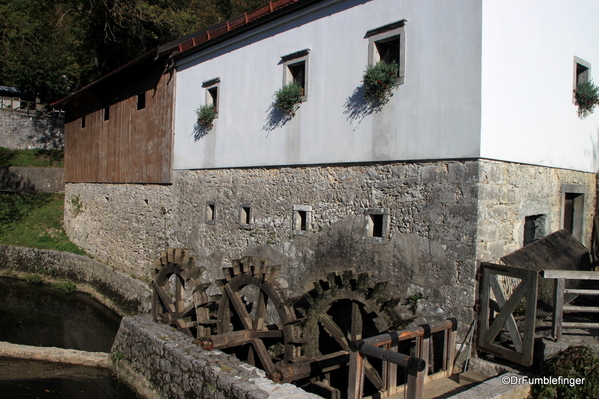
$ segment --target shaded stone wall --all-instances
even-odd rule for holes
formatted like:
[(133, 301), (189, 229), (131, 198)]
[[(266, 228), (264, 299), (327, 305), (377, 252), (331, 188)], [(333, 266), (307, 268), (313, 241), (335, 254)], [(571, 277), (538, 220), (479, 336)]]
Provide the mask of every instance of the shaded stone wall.
[(0, 147), (12, 149), (63, 149), (64, 118), (59, 117), (46, 117), (18, 112), (0, 111)]
[[(221, 267), (230, 265), (231, 260), (247, 255), (271, 258), (271, 263), (282, 265), (281, 283), (290, 295), (300, 294), (311, 288), (313, 281), (325, 277), (327, 272), (355, 268), (358, 272), (370, 271), (376, 280), (390, 280), (395, 294), (403, 299), (419, 293), (425, 298), (418, 303), (419, 322), (435, 321), (450, 316), (471, 322), (474, 291), (478, 162), (447, 161), (426, 163), (399, 163), (376, 165), (176, 171), (173, 186), (66, 184), (66, 228), (72, 240), (98, 258), (137, 276), (149, 276), (153, 259), (168, 246), (191, 248), (198, 256), (198, 264), (207, 268), (204, 278), (212, 281), (222, 277)], [(382, 237), (370, 237), (368, 233), (369, 211), (383, 211), (386, 220)], [(306, 232), (294, 230), (294, 208), (309, 209), (310, 222)], [(251, 207), (249, 226), (242, 218), (242, 206)], [(216, 215), (213, 221), (208, 218), (211, 208)]]
[[(476, 289), (475, 277), (478, 260), (493, 261), (522, 245), (524, 216), (546, 214), (546, 234), (561, 228), (561, 184), (579, 184), (588, 188), (585, 200), (585, 236), (589, 237), (595, 198), (595, 176), (588, 173), (483, 160), (338, 166), (193, 170), (175, 171), (173, 185), (137, 185), (67, 184), (65, 225), (70, 238), (94, 256), (134, 276), (150, 279), (154, 259), (167, 247), (185, 247), (198, 256), (198, 265), (207, 268), (203, 277), (207, 282), (222, 278), (221, 268), (246, 255), (270, 258), (272, 264), (282, 264), (280, 283), (290, 296), (301, 294), (312, 288), (312, 282), (326, 277), (327, 272), (354, 268), (357, 272), (370, 271), (376, 280), (389, 280), (394, 295), (403, 299), (398, 309), (405, 318), (414, 316), (406, 299), (415, 293), (423, 296), (414, 309), (420, 323), (456, 316), (463, 329), (472, 321)], [(381, 237), (372, 237), (369, 230), (371, 214), (382, 214)], [(298, 230), (299, 211), (304, 212), (306, 231)]]
[(64, 168), (16, 167), (5, 167), (0, 169), (0, 191), (19, 192), (23, 191), (30, 192), (60, 192), (64, 191)]

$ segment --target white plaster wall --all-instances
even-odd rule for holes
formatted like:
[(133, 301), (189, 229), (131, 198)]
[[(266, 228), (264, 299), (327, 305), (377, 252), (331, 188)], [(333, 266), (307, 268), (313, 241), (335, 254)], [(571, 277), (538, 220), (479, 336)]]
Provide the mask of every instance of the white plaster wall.
[(569, 1), (565, 0), (483, 0), (482, 103), (482, 124), (481, 157), (593, 172), (597, 172), (598, 160), (597, 148), (599, 129), (599, 111), (582, 121), (577, 115), (577, 108), (573, 102), (574, 56), (591, 63), (591, 74), (598, 83), (599, 65), (599, 25), (596, 20), (599, 13), (599, 2), (592, 0)]
[[(479, 0), (349, 0), (323, 2), (327, 7), (299, 17), (289, 17), (236, 39), (236, 43), (229, 42), (178, 62), (176, 105), (174, 169), (183, 169), (397, 160), (410, 160), (475, 157), (479, 155), (480, 107), (480, 73), (481, 5)], [(350, 117), (351, 109), (345, 105), (361, 81), (367, 61), (368, 39), (364, 37), (367, 31), (406, 18), (406, 64), (405, 83), (397, 88), (390, 102), (379, 112), (355, 118)], [(273, 95), (282, 85), (283, 68), (280, 57), (306, 48), (310, 48), (308, 100), (286, 124), (274, 128), (268, 126)], [(201, 86), (202, 82), (220, 76), (220, 112), (213, 129), (201, 138), (194, 138), (195, 110), (205, 102), (205, 90)]]

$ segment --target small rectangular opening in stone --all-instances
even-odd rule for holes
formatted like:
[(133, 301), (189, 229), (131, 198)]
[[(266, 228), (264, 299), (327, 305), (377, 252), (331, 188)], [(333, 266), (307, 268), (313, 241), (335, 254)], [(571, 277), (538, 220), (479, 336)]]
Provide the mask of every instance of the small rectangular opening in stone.
[(544, 230), (545, 220), (545, 215), (540, 214), (538, 215), (525, 216), (524, 232), (524, 236), (523, 245), (525, 246), (530, 244), (542, 238), (545, 234)]
[(370, 214), (370, 225), (369, 232), (372, 237), (383, 237), (383, 214)]
[(241, 223), (249, 225), (251, 221), (251, 208), (248, 206), (242, 206), (241, 211)]
[(215, 219), (215, 204), (211, 203), (209, 203), (207, 204), (206, 213), (206, 220), (209, 221), (214, 221)]
[(297, 213), (296, 225), (296, 229), (299, 230), (306, 231), (307, 229), (307, 212), (302, 210), (298, 210)]

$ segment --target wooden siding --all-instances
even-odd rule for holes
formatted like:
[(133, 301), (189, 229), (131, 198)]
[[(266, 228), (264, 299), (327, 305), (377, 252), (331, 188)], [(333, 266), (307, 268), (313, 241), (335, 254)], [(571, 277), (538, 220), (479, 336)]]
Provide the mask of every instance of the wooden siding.
[(109, 120), (104, 121), (104, 107), (109, 104), (98, 104), (95, 111), (85, 115), (85, 128), (81, 128), (81, 118), (72, 120), (65, 125), (65, 182), (123, 183), (150, 183), (167, 184), (172, 183), (172, 146), (175, 75), (162, 74), (153, 89), (146, 91), (145, 109), (137, 110), (137, 94), (110, 105)]

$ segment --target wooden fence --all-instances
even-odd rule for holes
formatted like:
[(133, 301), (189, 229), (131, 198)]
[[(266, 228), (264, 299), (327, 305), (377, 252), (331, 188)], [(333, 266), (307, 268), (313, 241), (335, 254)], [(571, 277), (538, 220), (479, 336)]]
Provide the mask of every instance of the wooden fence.
[(63, 116), (63, 112), (59, 110), (55, 110), (47, 107), (47, 105), (33, 101), (28, 101), (13, 97), (0, 97), (0, 110), (3, 111), (13, 112), (30, 115), (43, 116), (47, 117), (54, 116)]
[[(477, 347), (487, 352), (529, 367), (533, 361), (534, 334), (538, 286), (538, 271), (517, 268), (487, 263), (481, 265), (482, 272), (479, 323), (479, 331)], [(520, 280), (513, 292), (508, 298), (498, 280), (497, 275)], [(518, 305), (523, 304), (524, 297), (526, 302), (523, 330), (521, 335), (513, 315)], [(507, 347), (499, 343), (496, 338), (504, 326), (512, 342), (512, 347)]]
[(564, 294), (599, 296), (599, 289), (589, 289), (565, 288), (565, 280), (583, 280), (587, 281), (594, 280), (599, 280), (599, 272), (593, 271), (548, 270), (542, 270), (542, 277), (549, 279), (555, 279), (555, 283), (553, 315), (553, 338), (557, 340), (561, 337), (562, 329), (567, 328), (599, 329), (599, 323), (583, 322), (564, 322), (563, 317), (564, 311), (573, 312), (599, 313), (599, 307), (593, 306), (584, 306), (564, 305)]

